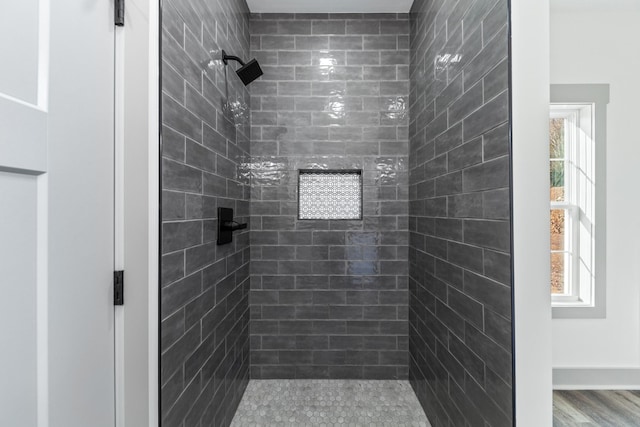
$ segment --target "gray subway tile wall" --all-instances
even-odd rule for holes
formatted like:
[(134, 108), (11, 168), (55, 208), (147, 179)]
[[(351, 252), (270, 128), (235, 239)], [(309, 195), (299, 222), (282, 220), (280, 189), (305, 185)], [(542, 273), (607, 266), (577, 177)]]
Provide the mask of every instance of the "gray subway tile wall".
[(235, 233), (233, 245), (216, 246), (217, 207), (232, 207), (239, 222), (249, 220), (249, 176), (243, 172), (250, 160), (249, 125), (249, 93), (231, 69), (226, 73), (219, 63), (210, 68), (204, 66), (222, 49), (244, 58), (249, 56), (249, 11), (244, 1), (162, 0), (162, 188), (161, 327), (161, 422), (163, 427), (229, 425), (246, 387), (249, 376), (249, 232)]
[[(251, 18), (251, 54), (264, 64), (265, 76), (251, 86), (251, 295), (251, 377), (255, 379), (280, 378), (382, 379), (407, 378), (408, 374), (408, 105), (409, 83), (409, 16), (405, 14), (254, 14)], [(363, 220), (298, 220), (297, 185), (299, 169), (363, 169)]]
[(506, 0), (486, 1), (416, 0), (411, 11), (411, 78), (409, 144), (409, 226), (410, 232), (409, 267), (410, 299), (409, 323), (410, 381), (433, 426), (471, 425), (512, 426), (512, 408), (511, 285), (510, 240), (508, 44), (508, 6)]
[[(416, 0), (410, 14), (250, 14), (244, 0), (163, 0), (162, 53), (162, 155), (161, 406), (163, 426), (228, 426), (249, 379), (409, 379), (432, 425), (512, 425), (510, 188), (507, 0)], [(299, 169), (361, 169), (363, 173), (363, 220), (298, 220), (298, 173)], [(256, 56), (266, 74), (246, 89), (233, 72), (209, 61), (220, 48), (246, 59)], [(238, 221), (251, 224), (248, 230), (234, 233), (233, 245), (216, 246), (217, 207), (234, 207)]]

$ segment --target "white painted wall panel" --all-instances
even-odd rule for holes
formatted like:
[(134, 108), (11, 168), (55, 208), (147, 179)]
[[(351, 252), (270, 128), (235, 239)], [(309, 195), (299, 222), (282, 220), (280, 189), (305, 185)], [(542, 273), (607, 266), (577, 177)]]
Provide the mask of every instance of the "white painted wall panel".
[(549, 234), (548, 145), (539, 143), (548, 139), (549, 85), (548, 1), (512, 0), (512, 78), (513, 214), (514, 297), (515, 370), (515, 420), (518, 427), (552, 426), (551, 317), (551, 299), (547, 284), (550, 280)]
[(0, 425), (7, 426), (35, 427), (37, 422), (37, 323), (36, 319), (37, 263), (37, 190), (36, 177), (9, 173), (0, 172), (0, 253), (0, 337), (2, 337), (2, 351), (0, 351), (0, 381), (4, 384), (0, 389)]
[(21, 0), (17, 1), (2, 1), (2, 25), (0, 25), (0, 40), (19, 40), (18, 43), (1, 43), (0, 56), (2, 63), (0, 67), (0, 93), (16, 98), (28, 103), (36, 104), (38, 87), (38, 53), (39, 23), (38, 18), (39, 0)]

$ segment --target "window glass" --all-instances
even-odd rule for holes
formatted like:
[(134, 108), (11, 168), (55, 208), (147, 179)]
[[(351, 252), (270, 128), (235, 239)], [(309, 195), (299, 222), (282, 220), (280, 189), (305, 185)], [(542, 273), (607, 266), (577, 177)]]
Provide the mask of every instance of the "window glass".
[(551, 233), (551, 251), (561, 251), (565, 249), (565, 225), (566, 209), (551, 209), (551, 225), (550, 229)]
[(551, 255), (551, 294), (566, 294), (565, 283), (565, 254), (561, 252), (552, 252)]
[(550, 201), (565, 201), (565, 171), (566, 167), (565, 154), (565, 118), (551, 118), (550, 123)]

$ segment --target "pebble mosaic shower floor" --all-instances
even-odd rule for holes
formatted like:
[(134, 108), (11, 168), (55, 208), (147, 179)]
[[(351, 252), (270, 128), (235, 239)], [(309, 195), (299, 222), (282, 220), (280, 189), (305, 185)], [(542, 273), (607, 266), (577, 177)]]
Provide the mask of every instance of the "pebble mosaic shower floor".
[(309, 380), (251, 380), (248, 386), (230, 427), (282, 426), (293, 427), (313, 426), (394, 427), (431, 427), (408, 381)]

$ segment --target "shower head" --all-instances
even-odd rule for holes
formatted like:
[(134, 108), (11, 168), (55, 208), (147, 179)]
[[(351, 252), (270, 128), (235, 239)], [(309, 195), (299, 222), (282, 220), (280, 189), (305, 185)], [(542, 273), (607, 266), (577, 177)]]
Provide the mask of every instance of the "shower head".
[(239, 69), (235, 71), (239, 77), (245, 85), (248, 85), (258, 78), (264, 74), (259, 64), (255, 58), (250, 61)]
[(264, 74), (259, 64), (255, 58), (245, 64), (238, 56), (227, 55), (223, 49), (222, 53), (224, 65), (228, 65), (228, 60), (233, 60), (238, 62), (242, 65), (236, 72), (238, 76), (246, 87), (248, 85), (258, 78)]

